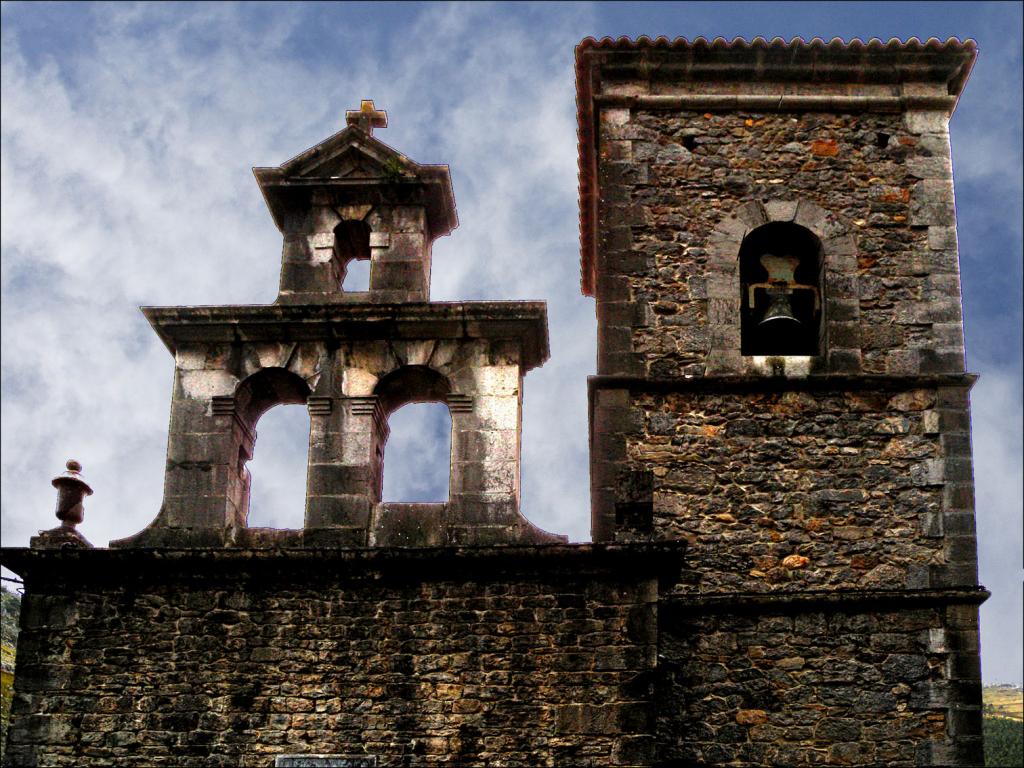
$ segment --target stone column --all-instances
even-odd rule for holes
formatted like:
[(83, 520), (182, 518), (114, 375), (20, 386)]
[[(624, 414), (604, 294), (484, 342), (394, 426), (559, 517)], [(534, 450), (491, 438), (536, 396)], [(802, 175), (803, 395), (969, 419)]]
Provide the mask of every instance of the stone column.
[(226, 371), (205, 369), (203, 365), (206, 349), (197, 352), (180, 350), (178, 355), (171, 409), (163, 501), (159, 515), (153, 524), (136, 536), (111, 542), (111, 546), (222, 546), (228, 531), (244, 526), (248, 505), (248, 474), (243, 465), (252, 454), (254, 436), (236, 415), (233, 394), (237, 384), (237, 378)]
[(309, 301), (311, 296), (340, 293), (340, 273), (335, 258), (335, 240), (333, 231), (341, 219), (331, 206), (327, 193), (317, 192), (313, 196), (313, 205), (308, 215), (289, 222), (284, 235), (279, 293), (278, 302), (289, 303)]
[(429, 301), (430, 247), (427, 235), (426, 212), (422, 206), (395, 206), (390, 208), (380, 207), (376, 210), (377, 216), (371, 216), (371, 280), (370, 289), (375, 301), (409, 301), (422, 302)]
[(466, 371), (467, 375), (452, 383), (467, 392), (449, 395), (448, 402), (453, 424), (452, 445), (452, 473), (450, 482), (451, 532), (456, 541), (472, 540), (480, 542), (491, 534), (496, 541), (506, 538), (509, 525), (519, 525), (520, 470), (521, 372), (518, 365), (479, 366)]
[(386, 421), (376, 396), (310, 398), (311, 429), (307, 493), (306, 528), (339, 528), (348, 531), (343, 538), (353, 544), (365, 545), (372, 506), (380, 499), (381, 457), (387, 434)]

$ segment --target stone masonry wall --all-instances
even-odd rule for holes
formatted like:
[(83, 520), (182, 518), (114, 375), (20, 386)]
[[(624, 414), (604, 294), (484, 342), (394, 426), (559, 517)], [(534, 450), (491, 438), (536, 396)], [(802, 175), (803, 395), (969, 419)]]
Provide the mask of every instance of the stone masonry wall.
[[(660, 758), (668, 764), (703, 765), (885, 765), (890, 767), (924, 765), (976, 765), (980, 738), (978, 706), (967, 708), (951, 703), (957, 696), (980, 700), (976, 652), (970, 659), (977, 613), (976, 606), (854, 609), (798, 612), (767, 611), (761, 615), (695, 613), (692, 608), (661, 608), (661, 653), (668, 670), (667, 681), (658, 698)], [(979, 689), (967, 697), (963, 688)]]
[(379, 766), (460, 765), (579, 766), (645, 765), (654, 746), (649, 674), (655, 663), (657, 582), (639, 566), (609, 566), (603, 577), (588, 572), (586, 556), (550, 556), (537, 549), (534, 560), (478, 552), (461, 563), (421, 554), (419, 560), (380, 566), (368, 556), (306, 552), (298, 565), (285, 554), (208, 554), (183, 565), (138, 570), (145, 553), (109, 568), (110, 552), (94, 551), (86, 586), (29, 579), (23, 606), (15, 701), (8, 752), (11, 766), (268, 766), (280, 754), (361, 754), (377, 756)]
[(929, 470), (942, 453), (937, 435), (928, 433), (921, 414), (934, 404), (934, 394), (921, 390), (893, 395), (882, 393), (766, 393), (740, 397), (709, 394), (641, 395), (634, 403), (645, 413), (645, 436), (627, 443), (627, 455), (636, 465), (653, 471), (653, 535), (668, 539), (685, 538), (693, 541), (695, 566), (702, 572), (699, 589), (798, 589), (865, 585), (902, 587), (915, 576), (914, 569), (942, 561), (941, 540), (920, 536), (930, 517), (941, 513), (941, 479)]
[[(755, 372), (739, 354), (738, 324), (732, 329), (726, 320), (738, 316), (740, 288), (735, 266), (743, 234), (766, 221), (794, 221), (813, 230), (823, 241), (825, 264), (824, 299), (829, 336), (821, 371), (903, 374), (963, 371), (963, 353), (955, 217), (946, 118), (940, 113), (786, 113), (663, 111), (606, 107), (600, 113), (598, 312), (600, 335), (598, 373), (665, 376)], [(744, 215), (751, 204), (760, 207), (758, 215)]]
[(699, 378), (690, 385), (596, 390), (594, 425), (595, 538), (688, 540), (691, 576), (679, 589), (708, 593), (736, 590), (750, 592), (853, 588), (911, 589), (976, 585), (977, 572), (966, 392), (958, 387), (938, 387), (924, 380), (886, 383), (869, 379), (840, 388), (836, 379), (816, 387), (801, 387), (791, 381), (735, 381), (708, 391)]

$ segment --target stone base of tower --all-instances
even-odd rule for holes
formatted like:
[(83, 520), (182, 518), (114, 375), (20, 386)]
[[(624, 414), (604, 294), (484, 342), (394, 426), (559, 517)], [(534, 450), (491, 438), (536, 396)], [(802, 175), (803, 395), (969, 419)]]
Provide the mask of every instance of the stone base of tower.
[(657, 697), (659, 757), (662, 765), (731, 765), (982, 766), (981, 678), (977, 644), (977, 605), (989, 595), (984, 589), (968, 589), (863, 591), (786, 596), (747, 594), (666, 599), (659, 606), (659, 647), (663, 684)]

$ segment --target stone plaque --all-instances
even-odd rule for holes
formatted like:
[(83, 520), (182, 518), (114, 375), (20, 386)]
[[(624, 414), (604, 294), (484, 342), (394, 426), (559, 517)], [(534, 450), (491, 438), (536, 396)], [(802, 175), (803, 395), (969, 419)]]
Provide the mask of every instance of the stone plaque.
[(280, 755), (275, 758), (274, 768), (377, 768), (377, 757), (361, 755), (340, 755), (306, 754), (304, 755)]

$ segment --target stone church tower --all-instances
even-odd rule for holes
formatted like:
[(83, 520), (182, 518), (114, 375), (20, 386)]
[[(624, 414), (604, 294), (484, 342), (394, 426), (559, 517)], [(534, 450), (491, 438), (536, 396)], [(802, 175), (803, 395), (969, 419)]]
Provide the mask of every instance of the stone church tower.
[[(973, 377), (965, 373), (948, 122), (976, 54), (972, 43), (586, 40), (577, 49), (583, 291), (597, 300), (598, 374), (589, 380), (593, 540), (574, 545), (532, 526), (520, 512), (520, 420), (524, 374), (548, 358), (545, 304), (538, 302), (430, 302), (431, 243), (458, 225), (448, 168), (415, 163), (373, 136), (387, 118), (368, 101), (346, 115), (347, 127), (279, 167), (254, 170), (283, 242), (279, 296), (273, 305), (145, 308), (145, 314), (175, 360), (163, 503), (153, 522), (137, 535), (94, 549), (77, 529), (90, 488), (77, 461), (56, 479), (60, 526), (1, 556), (26, 582), (6, 766), (420, 766), (965, 766), (982, 764), (977, 607), (988, 594), (977, 582), (968, 398)], [(282, 403), (305, 403), (311, 418), (304, 528), (297, 531), (248, 527), (249, 470), (260, 415)], [(381, 500), (381, 473), (390, 413), (413, 400), (446, 403), (452, 417), (450, 496), (444, 504), (395, 504)], [(345, 290), (345, 275), (358, 260), (371, 264), (367, 291)]]
[(686, 540), (690, 545), (685, 573), (660, 605), (660, 652), (675, 663), (660, 718), (677, 719), (661, 756), (687, 764), (843, 762), (866, 764), (974, 764), (980, 760), (980, 677), (977, 606), (987, 593), (978, 586), (968, 400), (974, 377), (965, 373), (956, 230), (948, 122), (976, 55), (972, 42), (708, 41), (585, 41), (577, 50), (583, 292), (597, 299), (598, 375), (590, 379), (593, 536), (599, 542)]

